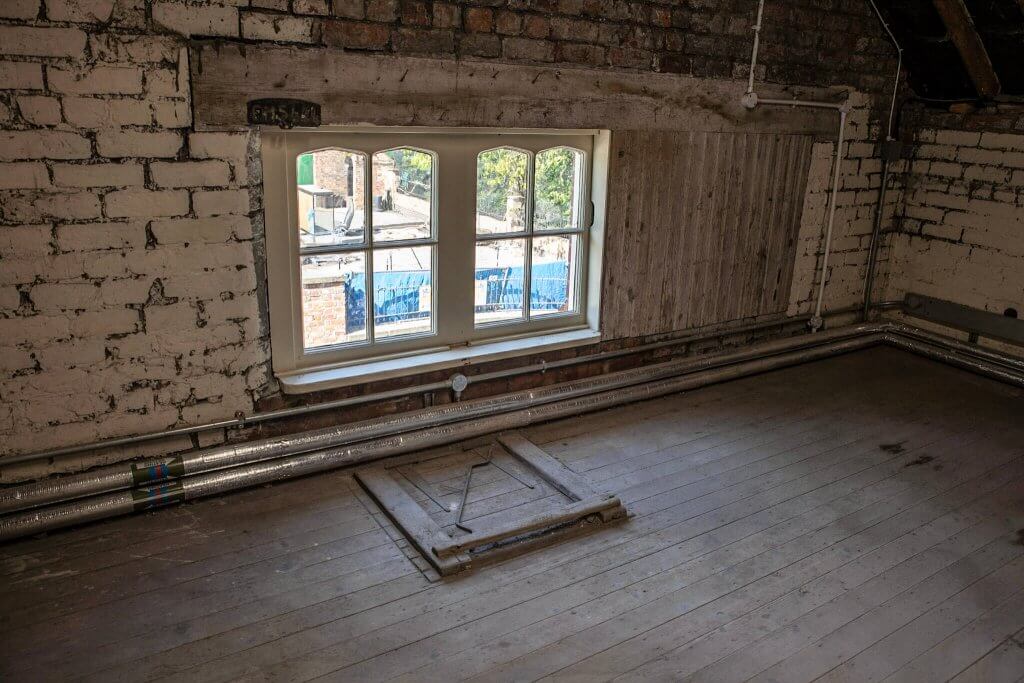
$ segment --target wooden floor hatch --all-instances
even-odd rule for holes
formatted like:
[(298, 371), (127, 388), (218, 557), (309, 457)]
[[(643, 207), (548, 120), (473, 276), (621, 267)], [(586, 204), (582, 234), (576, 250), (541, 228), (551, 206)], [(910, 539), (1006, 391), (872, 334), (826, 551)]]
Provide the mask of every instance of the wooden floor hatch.
[(459, 455), (436, 456), (417, 462), (367, 468), (355, 473), (355, 477), (395, 525), (441, 576), (449, 576), (469, 569), (477, 558), (497, 549), (534, 540), (583, 523), (605, 523), (624, 518), (627, 511), (614, 493), (597, 491), (584, 479), (520, 434), (512, 432), (501, 435), (489, 446)]

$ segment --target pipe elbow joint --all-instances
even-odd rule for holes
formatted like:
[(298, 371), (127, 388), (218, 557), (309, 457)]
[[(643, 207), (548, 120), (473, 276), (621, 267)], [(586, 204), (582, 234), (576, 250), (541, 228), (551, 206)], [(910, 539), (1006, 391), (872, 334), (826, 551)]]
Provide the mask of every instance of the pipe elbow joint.
[(756, 92), (751, 91), (744, 94), (741, 98), (740, 102), (746, 109), (752, 110), (757, 107), (759, 101)]

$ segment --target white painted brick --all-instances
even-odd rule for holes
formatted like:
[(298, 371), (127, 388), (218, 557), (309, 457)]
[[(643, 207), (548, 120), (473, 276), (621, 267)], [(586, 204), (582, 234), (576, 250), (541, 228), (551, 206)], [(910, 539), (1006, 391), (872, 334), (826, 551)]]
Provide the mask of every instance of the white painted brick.
[(34, 351), (43, 369), (62, 369), (93, 365), (105, 361), (106, 342), (101, 338), (93, 338), (91, 339), (83, 339), (65, 340), (52, 345), (36, 347)]
[(22, 96), (17, 98), (18, 108), (23, 118), (30, 123), (37, 125), (56, 125), (62, 122), (60, 102), (57, 98), (42, 96)]
[(153, 191), (141, 189), (126, 189), (108, 193), (104, 198), (105, 211), (107, 218), (117, 218), (177, 216), (189, 213), (189, 200), (187, 191)]
[(155, 184), (159, 186), (176, 188), (222, 186), (227, 185), (230, 179), (230, 170), (227, 163), (220, 161), (207, 161), (173, 162), (155, 162), (150, 164), (150, 173)]
[(249, 211), (249, 202), (247, 190), (226, 190), (224, 191), (199, 191), (193, 192), (193, 202), (197, 216), (203, 217), (230, 214), (243, 214)]
[(152, 283), (149, 278), (122, 278), (105, 280), (100, 286), (100, 296), (104, 304), (110, 306), (136, 304), (143, 304), (147, 302)]
[(967, 180), (981, 180), (992, 183), (1006, 183), (1010, 175), (1010, 170), (989, 166), (967, 166), (964, 171), (964, 178)]
[(47, 67), (48, 81), (51, 90), (61, 93), (70, 94), (140, 94), (142, 90), (142, 70), (134, 67), (95, 66), (91, 68), (70, 70), (52, 67)]
[(144, 184), (144, 173), (141, 165), (134, 163), (107, 163), (105, 164), (57, 164), (53, 165), (54, 183), (59, 186), (88, 188), (95, 187), (119, 187), (139, 185)]
[[(46, 254), (52, 252), (52, 229), (50, 224), (34, 224), (30, 225), (0, 226), (0, 255), (7, 257), (14, 256), (22, 257), (35, 254)], [(10, 267), (10, 264), (5, 264), (5, 269)]]
[(163, 100), (152, 103), (152, 111), (154, 120), (156, 125), (167, 128), (184, 128), (190, 126), (192, 122), (192, 111), (187, 101), (175, 101)]
[(0, 18), (11, 19), (33, 19), (38, 16), (40, 4), (39, 0), (4, 0), (0, 5)]
[(239, 30), (237, 8), (212, 5), (189, 5), (179, 2), (164, 2), (158, 1), (153, 4), (152, 14), (155, 24), (166, 29), (187, 36), (237, 36)]
[(49, 176), (45, 165), (37, 162), (25, 162), (21, 163), (0, 163), (0, 189), (41, 189), (50, 186)]
[(42, 90), (44, 86), (41, 64), (28, 62), (0, 61), (0, 89)]
[(245, 133), (191, 133), (189, 137), (189, 149), (191, 157), (206, 159), (210, 158), (243, 160), (247, 157), (248, 137)]
[(186, 97), (188, 93), (180, 88), (177, 72), (169, 69), (151, 69), (146, 74), (146, 92), (149, 97)]
[(69, 320), (68, 328), (72, 335), (81, 337), (124, 334), (128, 334), (137, 331), (139, 324), (139, 313), (135, 310), (123, 308), (107, 308), (102, 310), (83, 312)]
[(0, 25), (0, 43), (3, 54), (50, 57), (77, 57), (81, 55), (86, 45), (86, 35), (83, 31), (73, 28), (40, 27)]
[(43, 196), (33, 204), (42, 212), (45, 217), (63, 220), (78, 220), (98, 218), (101, 214), (99, 198), (91, 192), (79, 192), (75, 193), (57, 193)]
[(145, 223), (137, 222), (104, 222), (102, 223), (83, 223), (60, 225), (56, 227), (57, 245), (63, 251), (85, 251), (119, 249), (142, 249), (146, 244)]
[(77, 133), (49, 130), (37, 130), (33, 131), (0, 131), (0, 160), (37, 159), (79, 159), (91, 156), (91, 145), (89, 139)]
[(993, 149), (1002, 150), (1024, 151), (1024, 134), (1000, 133), (986, 132), (982, 134), (980, 143), (982, 147)]
[(244, 238), (250, 234), (250, 220), (244, 216), (222, 216), (202, 219), (180, 219), (165, 221), (154, 221), (151, 226), (153, 234), (159, 244), (194, 243), (220, 244), (236, 238)]
[[(0, 309), (9, 311), (18, 309), (21, 304), (21, 297), (17, 288), (13, 286), (2, 286), (0, 289)], [(2, 355), (3, 351), (0, 351), (0, 355)]]
[(974, 147), (978, 145), (981, 139), (981, 133), (975, 132), (952, 130), (941, 130), (936, 132), (935, 141), (939, 144)]
[(53, 21), (59, 21), (89, 23), (103, 23), (110, 20), (114, 6), (114, 0), (46, 0), (46, 13), (48, 18)]
[(92, 309), (99, 308), (99, 289), (94, 283), (44, 283), (33, 286), (28, 295), (38, 311)]
[(97, 147), (101, 155), (112, 158), (137, 157), (151, 157), (155, 158), (176, 156), (181, 147), (182, 139), (180, 133), (169, 131), (147, 132), (120, 130), (118, 131), (102, 131), (97, 134)]
[(250, 39), (285, 42), (310, 43), (314, 41), (313, 29), (315, 25), (313, 20), (309, 18), (284, 15), (257, 13), (250, 12), (242, 15), (241, 26), (242, 38)]

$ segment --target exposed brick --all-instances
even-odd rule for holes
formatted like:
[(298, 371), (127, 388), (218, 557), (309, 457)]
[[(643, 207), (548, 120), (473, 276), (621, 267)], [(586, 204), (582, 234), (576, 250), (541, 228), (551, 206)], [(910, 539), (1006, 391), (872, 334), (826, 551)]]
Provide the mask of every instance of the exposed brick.
[(56, 92), (70, 94), (138, 94), (142, 92), (142, 70), (134, 67), (96, 67), (80, 70), (67, 70), (59, 68), (49, 67), (47, 72), (50, 88)]
[(27, 122), (37, 125), (56, 125), (62, 122), (60, 102), (57, 98), (42, 96), (22, 96), (17, 99), (18, 107), (20, 114)]
[(313, 43), (315, 38), (314, 34), (315, 22), (310, 18), (250, 12), (242, 15), (241, 22), (241, 33), (243, 38), (261, 40), (302, 43)]
[(237, 36), (239, 32), (238, 10), (234, 7), (213, 5), (188, 5), (182, 2), (164, 1), (157, 0), (152, 7), (153, 19), (156, 25), (185, 36)]
[(50, 57), (68, 57), (81, 55), (86, 45), (86, 34), (81, 30), (75, 28), (43, 27), (0, 25), (0, 46), (3, 54)]
[(548, 41), (519, 38), (509, 38), (504, 40), (502, 56), (509, 59), (542, 62), (549, 62), (554, 60), (554, 44)]
[(35, 19), (39, 13), (40, 0), (6, 0), (0, 4), (0, 18), (11, 19)]
[(469, 32), (484, 33), (492, 31), (494, 18), (493, 11), (489, 8), (483, 8), (473, 7), (465, 10), (463, 19), (465, 30)]
[(99, 153), (103, 156), (111, 158), (136, 157), (173, 157), (177, 155), (182, 145), (182, 136), (175, 132), (165, 131), (147, 132), (124, 130), (117, 131), (102, 131), (97, 134), (97, 146)]
[(447, 28), (458, 28), (461, 24), (461, 9), (457, 4), (449, 2), (433, 2), (433, 10), (432, 25), (436, 28), (442, 29)]
[(365, 7), (364, 0), (333, 0), (332, 9), (333, 15), (338, 17), (352, 19), (363, 19), (365, 16)]
[(210, 160), (204, 161), (170, 162), (155, 162), (150, 164), (150, 173), (153, 181), (157, 186), (174, 188), (220, 186), (227, 185), (230, 179), (230, 168), (226, 162)]
[(107, 164), (55, 164), (53, 168), (54, 184), (59, 186), (88, 188), (95, 187), (121, 187), (139, 185), (144, 184), (144, 175), (142, 166), (135, 163), (109, 163)]
[(50, 186), (49, 176), (45, 165), (38, 162), (24, 162), (20, 163), (0, 163), (0, 189), (41, 189)]
[(329, 20), (324, 23), (323, 30), (323, 39), (326, 46), (352, 49), (383, 50), (389, 46), (391, 30), (383, 24), (337, 20)]
[(202, 217), (230, 214), (243, 214), (249, 211), (249, 200), (248, 195), (245, 191), (237, 190), (227, 190), (225, 191), (198, 191), (193, 193), (193, 201), (196, 215)]
[(46, 14), (50, 20), (57, 21), (94, 23), (103, 23), (110, 20), (116, 0), (45, 0)]
[(43, 86), (42, 64), (29, 62), (22, 62), (0, 61), (0, 88), (9, 89), (42, 90)]
[(170, 216), (179, 216), (189, 212), (189, 194), (185, 191), (154, 191), (139, 189), (126, 189), (108, 193), (104, 198), (105, 214), (108, 218), (124, 218)]
[(89, 139), (82, 135), (72, 132), (49, 130), (37, 130), (33, 131), (0, 131), (0, 160), (35, 159), (73, 159), (86, 158), (91, 155), (91, 145)]

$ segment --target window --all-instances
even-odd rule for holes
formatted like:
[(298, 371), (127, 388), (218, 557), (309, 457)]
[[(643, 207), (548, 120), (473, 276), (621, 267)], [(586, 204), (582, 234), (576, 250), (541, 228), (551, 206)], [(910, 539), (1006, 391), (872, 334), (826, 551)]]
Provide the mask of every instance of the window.
[(473, 130), (349, 129), (263, 133), (263, 146), (272, 345), (277, 374), (366, 363), (387, 358), (405, 358), (504, 340), (586, 328), (596, 330), (604, 187), (593, 178), (603, 176), (607, 146), (607, 132), (501, 132)]

